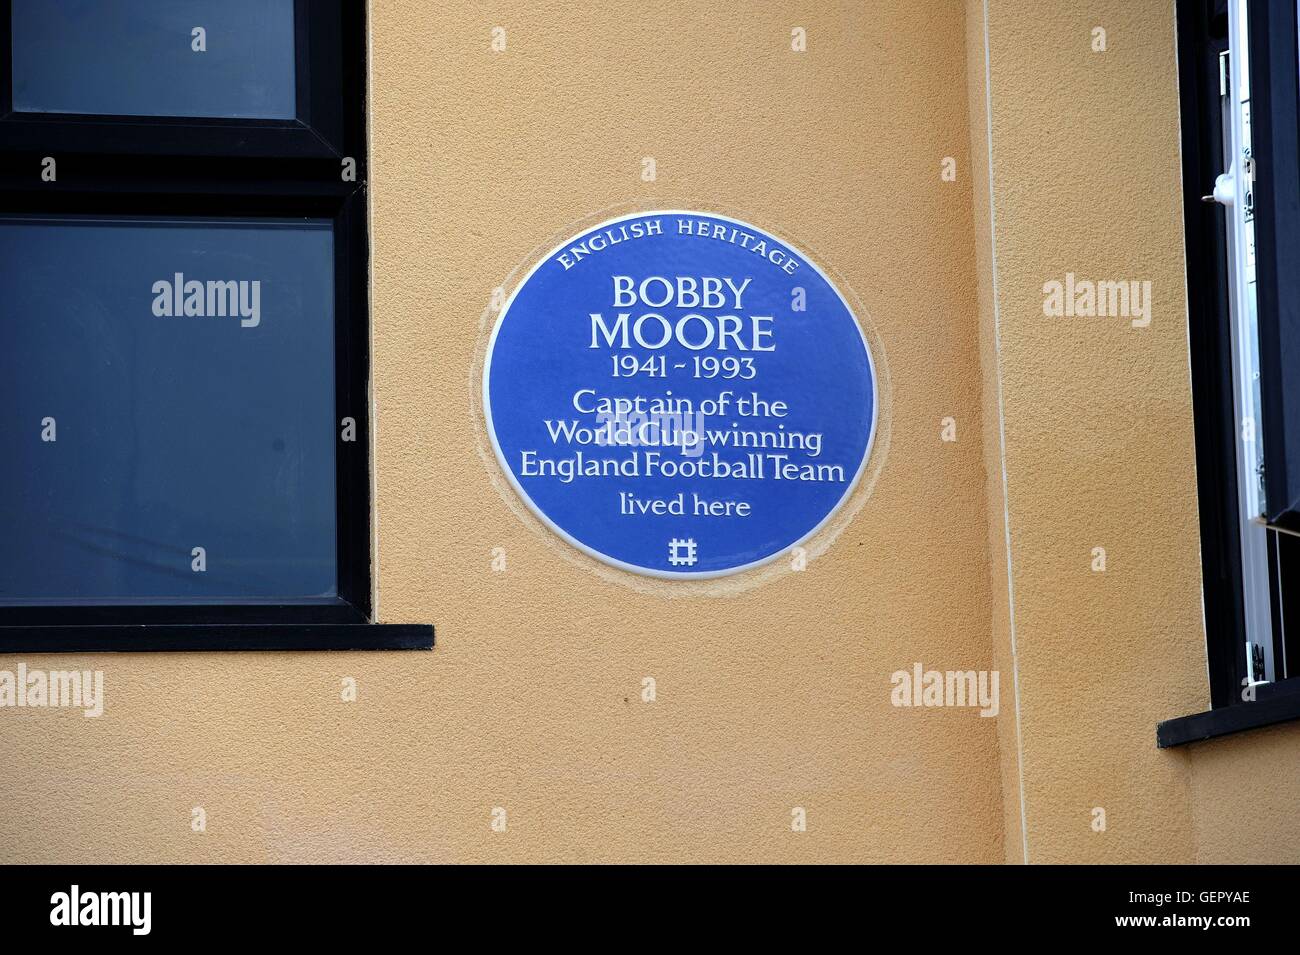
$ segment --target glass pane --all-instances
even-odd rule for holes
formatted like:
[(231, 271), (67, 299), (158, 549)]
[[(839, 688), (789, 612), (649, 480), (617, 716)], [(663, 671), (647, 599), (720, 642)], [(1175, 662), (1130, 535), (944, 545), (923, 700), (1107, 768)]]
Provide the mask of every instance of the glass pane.
[(12, 73), (14, 110), (22, 112), (39, 112), (196, 117), (293, 118), (296, 114), (293, 0), (119, 0), (110, 3), (81, 0), (12, 0)]
[(333, 234), (329, 221), (92, 219), (67, 217), (0, 217), (0, 603), (213, 603), (328, 598), (337, 593), (335, 484)]

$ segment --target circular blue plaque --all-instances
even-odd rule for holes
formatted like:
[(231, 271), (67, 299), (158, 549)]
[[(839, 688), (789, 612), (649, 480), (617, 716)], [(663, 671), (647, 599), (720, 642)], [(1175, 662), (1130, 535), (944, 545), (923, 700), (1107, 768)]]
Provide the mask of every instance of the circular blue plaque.
[(788, 244), (744, 222), (714, 214), (659, 210), (611, 219), (559, 245), (534, 266), (503, 307), (492, 333), (484, 366), (483, 397), (489, 435), (503, 470), (528, 506), (555, 532), (581, 550), (613, 566), (659, 578), (706, 578), (739, 572), (776, 558), (815, 534), (849, 496), (866, 467), (878, 413), (875, 370), (865, 337), (846, 300), (816, 265)]

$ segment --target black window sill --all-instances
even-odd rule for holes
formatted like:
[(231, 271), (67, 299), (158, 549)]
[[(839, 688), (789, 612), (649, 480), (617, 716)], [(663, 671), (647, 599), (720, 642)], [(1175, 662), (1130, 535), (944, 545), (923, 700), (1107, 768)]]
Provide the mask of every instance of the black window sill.
[(1157, 743), (1159, 748), (1168, 748), (1211, 739), (1248, 730), (1300, 719), (1300, 677), (1255, 687), (1256, 699), (1251, 702), (1240, 702), (1191, 715), (1163, 721), (1157, 725)]
[(432, 650), (434, 643), (434, 630), (431, 624), (262, 624), (232, 623), (228, 624), (169, 624), (65, 626), (0, 626), (0, 653), (195, 651)]

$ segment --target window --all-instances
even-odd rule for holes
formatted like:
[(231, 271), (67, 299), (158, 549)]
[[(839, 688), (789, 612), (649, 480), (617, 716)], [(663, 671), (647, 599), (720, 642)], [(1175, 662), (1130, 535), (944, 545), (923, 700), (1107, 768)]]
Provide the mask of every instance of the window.
[(294, 0), (132, 0), (128, 3), (77, 4), (47, 0), (12, 0), (13, 108), (19, 112), (149, 116), (295, 118)]
[[(328, 221), (302, 222), (0, 216), (0, 280), (13, 318), (0, 333), (0, 345), (12, 361), (0, 389), (0, 433), (15, 436), (0, 482), (8, 539), (21, 545), (0, 550), (0, 604), (165, 602), (220, 603), (336, 597), (333, 305), (332, 236)], [(33, 422), (43, 422), (41, 441), (22, 440)]]
[(1300, 716), (1300, 414), (1300, 165), (1297, 161), (1299, 59), (1296, 3), (1249, 0), (1189, 0), (1178, 4), (1190, 322), (1206, 620), (1212, 711), (1162, 723), (1158, 735), (1161, 745), (1173, 745)]
[(11, 0), (2, 4), (0, 116), (0, 527), (0, 651), (431, 647), (432, 627), (373, 625), (371, 590), (363, 4), (322, 0), (143, 0), (130, 4), (77, 0)]

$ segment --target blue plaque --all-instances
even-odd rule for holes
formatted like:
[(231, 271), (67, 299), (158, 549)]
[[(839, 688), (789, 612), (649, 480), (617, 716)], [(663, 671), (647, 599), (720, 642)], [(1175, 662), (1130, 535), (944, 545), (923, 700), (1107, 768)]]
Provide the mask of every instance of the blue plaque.
[(558, 246), (532, 269), (504, 305), (492, 333), (484, 366), (483, 397), (489, 435), (504, 472), (530, 509), (567, 542), (615, 567), (660, 578), (708, 578), (734, 573), (774, 560), (817, 533), (851, 494), (866, 465), (875, 432), (877, 397), (874, 365), (864, 334), (848, 303), (823, 272), (798, 250), (752, 225), (718, 215), (681, 210), (633, 214), (603, 223)]

